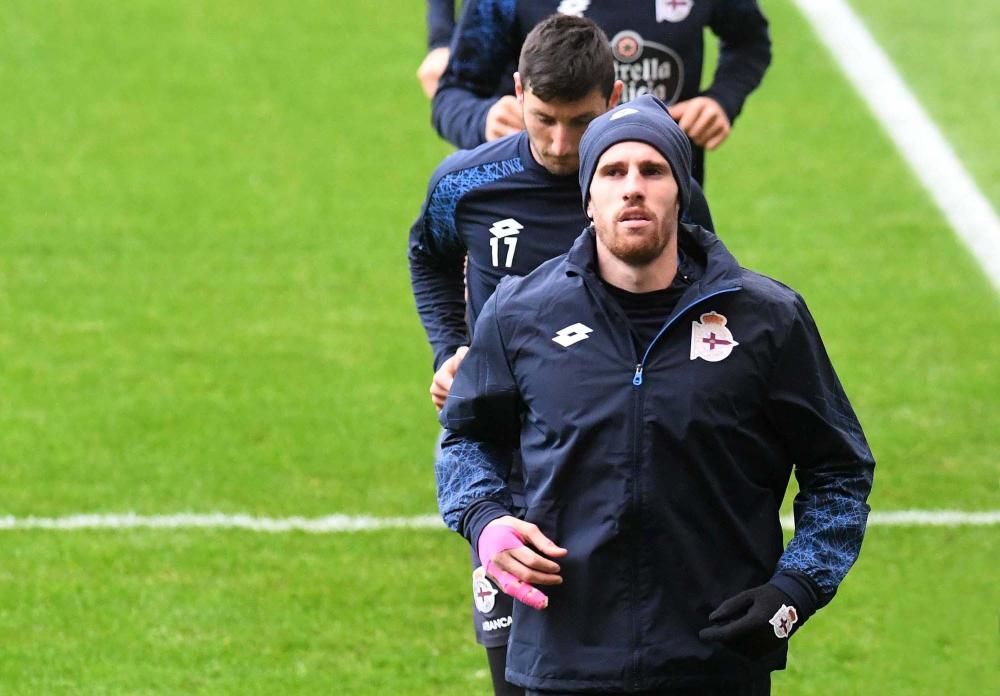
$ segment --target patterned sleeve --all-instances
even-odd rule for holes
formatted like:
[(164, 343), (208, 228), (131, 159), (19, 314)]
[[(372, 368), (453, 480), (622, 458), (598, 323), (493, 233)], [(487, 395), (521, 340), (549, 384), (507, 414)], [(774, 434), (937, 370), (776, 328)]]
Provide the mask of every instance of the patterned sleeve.
[(779, 562), (777, 573), (800, 573), (809, 578), (819, 592), (819, 607), (829, 602), (859, 554), (870, 509), (866, 502), (872, 486), (875, 463), (860, 424), (832, 366), (812, 317), (801, 298), (797, 298), (797, 316), (783, 344), (773, 373), (769, 398), (769, 415), (794, 463), (800, 490), (794, 501), (795, 532)]
[(437, 485), (439, 510), (448, 528), (465, 534), (463, 523), (466, 513), (474, 503), (489, 500), (494, 501), (507, 510), (513, 509), (513, 501), (506, 484), (510, 468), (511, 449), (497, 446), (490, 443), (457, 435), (453, 433), (445, 433), (439, 455), (435, 462), (435, 474)]
[(506, 510), (513, 509), (508, 484), (512, 452), (518, 442), (520, 427), (520, 397), (508, 362), (496, 317), (496, 304), (504, 283), (486, 304), (477, 322), (471, 347), (459, 369), (440, 418), (445, 430), (440, 452), (435, 465), (439, 506), (444, 520), (451, 529), (470, 535), (470, 530), (463, 528), (464, 517), (471, 507), (484, 501), (493, 501)]
[(448, 172), (446, 159), (430, 182), (428, 195), (420, 215), (410, 230), (408, 258), (412, 290), (418, 313), (433, 351), (435, 370), (461, 346), (468, 344), (465, 293), (464, 262), (467, 251), (466, 246), (456, 227), (455, 214), (459, 200), (467, 189), (461, 186), (461, 172)]
[(496, 100), (495, 93), (505, 77), (504, 72), (516, 61), (520, 46), (515, 46), (513, 40), (516, 0), (466, 0), (460, 19), (453, 36), (451, 56), (432, 103), (432, 122), (441, 136), (458, 147), (469, 149), (485, 142), (486, 113)]

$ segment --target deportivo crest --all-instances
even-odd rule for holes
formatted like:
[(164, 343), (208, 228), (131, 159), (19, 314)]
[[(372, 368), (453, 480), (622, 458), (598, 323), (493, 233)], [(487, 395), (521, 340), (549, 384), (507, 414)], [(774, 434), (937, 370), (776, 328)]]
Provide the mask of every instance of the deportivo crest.
[(719, 362), (730, 355), (735, 346), (740, 345), (726, 327), (727, 318), (713, 311), (701, 315), (700, 322), (692, 322), (692, 329), (690, 359), (701, 358), (710, 362)]
[(775, 635), (779, 638), (787, 638), (790, 634), (794, 625), (798, 619), (797, 611), (793, 606), (789, 606), (782, 604), (780, 608), (768, 622), (773, 626)]
[(498, 593), (498, 591), (487, 577), (483, 566), (479, 566), (472, 573), (474, 602), (478, 611), (483, 614), (487, 614), (491, 612), (495, 605), (495, 597)]
[(657, 22), (667, 21), (672, 23), (676, 23), (682, 21), (688, 17), (694, 5), (694, 0), (655, 0)]

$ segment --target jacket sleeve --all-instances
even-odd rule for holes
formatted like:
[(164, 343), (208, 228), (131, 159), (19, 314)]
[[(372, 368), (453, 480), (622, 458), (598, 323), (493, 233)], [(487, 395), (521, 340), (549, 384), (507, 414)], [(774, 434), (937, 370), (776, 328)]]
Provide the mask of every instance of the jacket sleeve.
[(875, 463), (860, 424), (833, 368), (812, 317), (801, 298), (796, 296), (796, 317), (783, 343), (772, 375), (768, 407), (770, 417), (786, 450), (794, 463), (799, 489), (794, 501), (795, 532), (779, 561), (774, 581), (794, 597), (812, 593), (817, 608), (829, 602), (859, 554), (870, 509), (866, 502), (872, 486)]
[(474, 544), (483, 528), (490, 520), (511, 513), (513, 504), (508, 485), (512, 453), (519, 440), (521, 400), (507, 357), (497, 318), (497, 304), (503, 283), (486, 304), (477, 322), (471, 347), (459, 369), (440, 418), (445, 431), (435, 466), (439, 509), (448, 527), (463, 534)]
[(420, 214), (410, 231), (408, 257), (411, 285), (418, 313), (433, 351), (435, 371), (461, 346), (468, 343), (465, 294), (464, 263), (467, 248), (457, 231), (454, 218), (457, 201), (449, 183), (449, 174), (440, 177), (436, 174), (432, 179), (429, 192)]
[(719, 58), (712, 84), (703, 93), (719, 102), (732, 123), (738, 116), (747, 97), (760, 83), (771, 60), (771, 42), (768, 29), (768, 23), (756, 0), (719, 0), (714, 3), (709, 25), (720, 41)]
[(428, 48), (433, 49), (448, 46), (455, 26), (454, 12), (455, 6), (454, 0), (427, 0), (427, 16)]
[(438, 133), (457, 147), (471, 149), (485, 141), (485, 127), (487, 113), (496, 100), (495, 93), (504, 76), (504, 72), (516, 59), (519, 48), (513, 45), (513, 33), (515, 2), (511, 0), (466, 0), (453, 37), (450, 58), (432, 103), (432, 122)]

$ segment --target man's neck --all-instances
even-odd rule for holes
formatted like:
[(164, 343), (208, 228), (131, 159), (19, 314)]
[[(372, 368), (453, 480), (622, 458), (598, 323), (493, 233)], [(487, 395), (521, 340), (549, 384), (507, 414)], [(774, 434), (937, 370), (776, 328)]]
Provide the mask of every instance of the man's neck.
[(540, 167), (544, 168), (539, 154), (530, 138), (531, 137), (527, 137), (529, 152), (535, 164), (536, 164)]
[(598, 273), (604, 280), (614, 286), (633, 293), (642, 293), (665, 289), (672, 283), (677, 272), (678, 261), (677, 256), (676, 239), (674, 239), (653, 262), (642, 266), (634, 266), (626, 263), (614, 255), (598, 240), (597, 245)]

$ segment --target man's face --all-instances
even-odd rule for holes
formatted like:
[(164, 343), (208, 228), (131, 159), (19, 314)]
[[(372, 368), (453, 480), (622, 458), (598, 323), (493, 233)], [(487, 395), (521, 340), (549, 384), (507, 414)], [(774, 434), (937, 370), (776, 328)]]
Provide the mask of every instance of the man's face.
[(554, 175), (570, 175), (576, 173), (579, 167), (579, 143), (589, 122), (617, 104), (621, 88), (616, 84), (610, 100), (606, 100), (597, 87), (581, 100), (566, 102), (544, 102), (529, 89), (522, 86), (519, 75), (515, 73), (515, 93), (522, 106), (522, 113), (533, 156), (539, 164)]
[(657, 259), (676, 237), (679, 208), (678, 187), (669, 164), (659, 151), (648, 144), (634, 141), (625, 141), (612, 146), (600, 156), (591, 185), (587, 213), (594, 223), (598, 239), (612, 254), (630, 266), (644, 266)]

